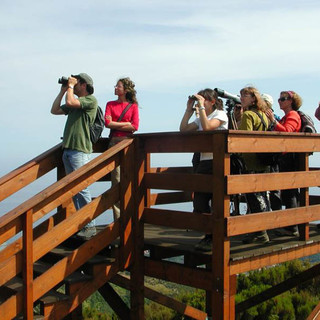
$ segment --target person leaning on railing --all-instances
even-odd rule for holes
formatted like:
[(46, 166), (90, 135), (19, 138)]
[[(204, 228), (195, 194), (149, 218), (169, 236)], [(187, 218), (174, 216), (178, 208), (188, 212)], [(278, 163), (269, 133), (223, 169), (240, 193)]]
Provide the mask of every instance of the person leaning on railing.
[[(268, 120), (264, 112), (266, 108), (266, 105), (259, 92), (255, 87), (246, 87), (240, 90), (240, 95), (241, 105), (245, 110), (243, 113), (239, 130), (258, 131), (263, 131), (267, 130), (262, 120), (262, 118), (266, 124)], [(266, 192), (255, 192), (246, 194), (247, 202), (249, 207), (250, 213), (254, 213), (270, 211), (270, 204)], [(254, 153), (242, 154), (245, 162), (247, 171), (244, 173), (264, 173), (268, 171), (268, 166), (260, 162), (256, 154)], [(265, 243), (269, 242), (269, 237), (266, 230), (255, 232), (256, 233), (247, 234), (242, 241), (245, 243), (251, 243), (256, 242), (261, 243)]]
[[(111, 130), (109, 135), (110, 141), (108, 147), (111, 147), (123, 140), (131, 136), (134, 132), (138, 130), (139, 124), (139, 116), (138, 103), (136, 95), (135, 84), (129, 77), (118, 79), (114, 92), (114, 94), (118, 96), (117, 100), (107, 102), (105, 112), (105, 126)], [(120, 165), (111, 172), (111, 179), (112, 185), (120, 182)], [(114, 221), (120, 217), (120, 204), (119, 202), (113, 205), (113, 211)]]
[[(209, 89), (205, 89), (200, 91), (192, 96), (190, 96), (187, 102), (187, 107), (180, 124), (180, 131), (200, 131), (223, 130), (228, 129), (228, 119), (227, 115), (223, 109), (223, 103), (218, 97), (216, 91)], [(210, 201), (212, 200), (212, 193), (195, 192), (193, 202), (193, 211), (196, 213), (211, 213)], [(203, 174), (212, 174), (212, 164), (213, 154), (202, 152), (200, 155), (200, 161), (195, 170), (196, 173)], [(212, 247), (212, 234), (207, 234), (196, 246), (196, 250), (209, 251)], [(189, 122), (194, 112), (199, 112), (199, 117), (193, 121)]]
[[(288, 132), (300, 132), (301, 126), (301, 119), (297, 111), (302, 106), (302, 100), (300, 96), (293, 91), (282, 91), (278, 100), (280, 107), (280, 109), (284, 111), (285, 115), (280, 121), (277, 121), (271, 109), (267, 110), (266, 114), (272, 123), (275, 131)], [(296, 153), (284, 153), (279, 158), (279, 172), (289, 172), (298, 170), (298, 159)], [(299, 195), (298, 189), (289, 189), (287, 190), (281, 190), (281, 196), (282, 202), (286, 208), (293, 208), (298, 207)], [(299, 237), (298, 226), (291, 226), (282, 229), (276, 230), (276, 234), (280, 236), (292, 236)], [(281, 210), (281, 205), (277, 210)]]

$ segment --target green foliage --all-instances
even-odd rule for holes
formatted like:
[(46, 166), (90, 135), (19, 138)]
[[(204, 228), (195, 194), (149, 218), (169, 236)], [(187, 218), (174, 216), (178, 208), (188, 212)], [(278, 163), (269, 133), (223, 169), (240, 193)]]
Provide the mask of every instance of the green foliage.
[[(282, 294), (259, 304), (245, 311), (237, 316), (237, 320), (303, 320), (307, 318), (318, 302), (320, 298), (320, 277), (301, 284), (297, 287)], [(258, 294), (271, 287), (308, 269), (311, 265), (309, 261), (305, 260), (296, 260), (272, 267), (239, 275), (237, 281), (237, 287), (236, 304)], [(205, 310), (205, 292), (202, 290), (198, 290), (152, 278), (147, 278), (146, 283), (155, 290), (200, 310)], [(99, 294), (96, 293), (86, 300), (83, 306), (83, 312), (85, 320), (117, 320), (117, 317)], [(188, 320), (190, 318), (177, 313), (173, 310), (146, 299), (145, 302), (145, 318), (148, 320)], [(122, 299), (129, 305), (130, 296), (126, 290), (113, 286)]]

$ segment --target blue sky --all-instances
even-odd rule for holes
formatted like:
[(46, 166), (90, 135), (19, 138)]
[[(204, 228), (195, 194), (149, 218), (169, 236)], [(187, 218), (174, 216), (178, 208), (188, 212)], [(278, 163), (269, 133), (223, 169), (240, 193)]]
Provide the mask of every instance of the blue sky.
[[(312, 116), (320, 98), (319, 86), (320, 82), (320, 43), (319, 39), (320, 23), (320, 1), (297, 1), (243, 1), (227, 0), (169, 1), (165, 0), (155, 1), (140, 0), (130, 1), (49, 1), (45, 0), (23, 1), (2, 0), (0, 4), (1, 57), (0, 61), (1, 79), (0, 86), (2, 115), (0, 123), (3, 150), (0, 165), (0, 175), (5, 174), (60, 142), (65, 122), (65, 116), (54, 116), (50, 114), (51, 105), (59, 90), (58, 78), (73, 73), (85, 72), (92, 76), (100, 106), (104, 109), (106, 102), (115, 98), (113, 88), (118, 78), (128, 76), (135, 81), (140, 105), (140, 132), (177, 131), (186, 106), (187, 96), (207, 87), (218, 87), (235, 94), (243, 87), (249, 84), (256, 86), (260, 91), (271, 94), (276, 100), (281, 90), (294, 90), (303, 97), (303, 110)], [(276, 101), (274, 109), (281, 115)], [(103, 135), (108, 136), (107, 128)]]

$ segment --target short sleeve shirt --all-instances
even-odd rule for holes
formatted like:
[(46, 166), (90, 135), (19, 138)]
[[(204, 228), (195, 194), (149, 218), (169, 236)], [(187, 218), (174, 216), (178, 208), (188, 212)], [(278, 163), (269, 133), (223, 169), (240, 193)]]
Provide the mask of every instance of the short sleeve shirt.
[(96, 99), (93, 95), (87, 95), (79, 98), (81, 108), (71, 108), (64, 105), (61, 106), (61, 109), (65, 112), (68, 117), (66, 123), (63, 136), (63, 148), (66, 148), (80, 151), (86, 153), (92, 153), (92, 145), (90, 137), (90, 132), (89, 127), (94, 121), (97, 111), (98, 103)]

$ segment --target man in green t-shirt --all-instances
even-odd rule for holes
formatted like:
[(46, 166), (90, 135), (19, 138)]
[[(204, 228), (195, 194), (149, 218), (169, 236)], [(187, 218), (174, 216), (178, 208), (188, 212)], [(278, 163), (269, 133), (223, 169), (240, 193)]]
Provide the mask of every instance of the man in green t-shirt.
[[(96, 98), (92, 95), (94, 91), (92, 78), (85, 73), (70, 76), (66, 85), (62, 84), (60, 91), (54, 101), (50, 112), (55, 115), (68, 115), (64, 130), (63, 139), (63, 161), (66, 173), (67, 175), (89, 162), (92, 151), (92, 144), (90, 138), (90, 132), (89, 127), (94, 121), (97, 111), (98, 103)], [(87, 187), (72, 198), (76, 209), (78, 210), (91, 201), (91, 195)], [(89, 238), (97, 233), (94, 220), (77, 234), (82, 237)], [(60, 103), (65, 95), (65, 105)]]

